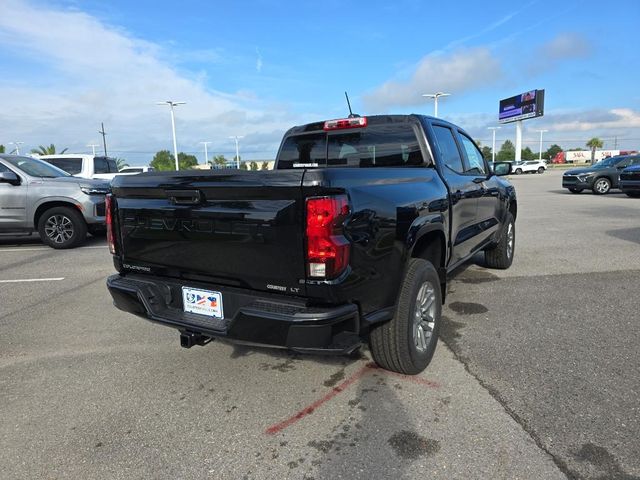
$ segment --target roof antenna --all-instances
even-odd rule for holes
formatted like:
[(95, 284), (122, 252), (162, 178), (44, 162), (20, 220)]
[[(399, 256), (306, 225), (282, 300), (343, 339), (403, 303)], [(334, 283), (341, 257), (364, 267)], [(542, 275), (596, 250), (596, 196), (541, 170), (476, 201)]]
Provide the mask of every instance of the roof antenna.
[(349, 110), (350, 113), (348, 118), (356, 118), (361, 116), (353, 113), (351, 107), (348, 95), (346, 91), (344, 91)]

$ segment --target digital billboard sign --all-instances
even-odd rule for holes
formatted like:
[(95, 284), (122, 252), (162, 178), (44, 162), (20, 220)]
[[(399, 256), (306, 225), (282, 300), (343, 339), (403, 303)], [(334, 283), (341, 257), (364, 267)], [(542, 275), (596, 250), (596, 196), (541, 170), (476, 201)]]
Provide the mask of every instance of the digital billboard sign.
[(544, 112), (544, 90), (532, 90), (500, 101), (499, 106), (499, 123), (506, 123), (543, 116)]

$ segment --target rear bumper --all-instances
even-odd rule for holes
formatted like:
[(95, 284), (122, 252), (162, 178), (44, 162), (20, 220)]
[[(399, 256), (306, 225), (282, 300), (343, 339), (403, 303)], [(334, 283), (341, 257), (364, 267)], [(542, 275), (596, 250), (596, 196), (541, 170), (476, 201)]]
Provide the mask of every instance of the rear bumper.
[[(113, 275), (107, 279), (107, 286), (116, 307), (122, 310), (187, 333), (195, 333), (214, 338), (224, 338), (241, 343), (290, 349), (303, 352), (345, 354), (354, 350), (362, 343), (359, 335), (360, 319), (357, 306), (353, 304), (325, 307), (308, 306), (306, 300), (244, 289), (188, 281), (184, 283), (178, 280), (142, 275)], [(220, 319), (183, 312), (182, 286), (221, 292), (225, 318)]]

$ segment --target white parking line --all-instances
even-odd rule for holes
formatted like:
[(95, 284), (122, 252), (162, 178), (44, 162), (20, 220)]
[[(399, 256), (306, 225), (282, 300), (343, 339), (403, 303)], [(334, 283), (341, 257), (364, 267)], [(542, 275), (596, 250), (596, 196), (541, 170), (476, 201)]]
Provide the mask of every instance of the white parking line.
[[(16, 247), (4, 248), (0, 247), (0, 253), (6, 252), (25, 251), (52, 251), (54, 250), (48, 247), (24, 248)], [(105, 249), (109, 248), (105, 245), (103, 246), (94, 246), (80, 247), (72, 250), (93, 249)]]
[(64, 280), (65, 277), (57, 277), (55, 278), (46, 278), (24, 279), (1, 280), (0, 279), (0, 283), (18, 283), (33, 282), (54, 281), (59, 281)]

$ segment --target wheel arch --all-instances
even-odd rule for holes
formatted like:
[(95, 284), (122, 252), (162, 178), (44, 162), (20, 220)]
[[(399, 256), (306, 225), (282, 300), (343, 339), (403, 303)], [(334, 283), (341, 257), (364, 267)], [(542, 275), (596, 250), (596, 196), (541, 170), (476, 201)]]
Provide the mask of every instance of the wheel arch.
[(82, 215), (82, 210), (77, 204), (70, 200), (62, 199), (57, 199), (55, 200), (48, 200), (38, 205), (34, 213), (33, 222), (34, 228), (37, 230), (40, 217), (44, 214), (44, 212), (51, 208), (60, 207), (64, 207), (71, 208), (75, 210), (79, 211), (84, 220), (84, 215)]
[(430, 262), (437, 270), (440, 280), (442, 296), (442, 303), (444, 304), (446, 293), (446, 267), (447, 249), (446, 236), (443, 228), (434, 225), (432, 228), (425, 228), (417, 238), (410, 253), (410, 258), (421, 258)]

